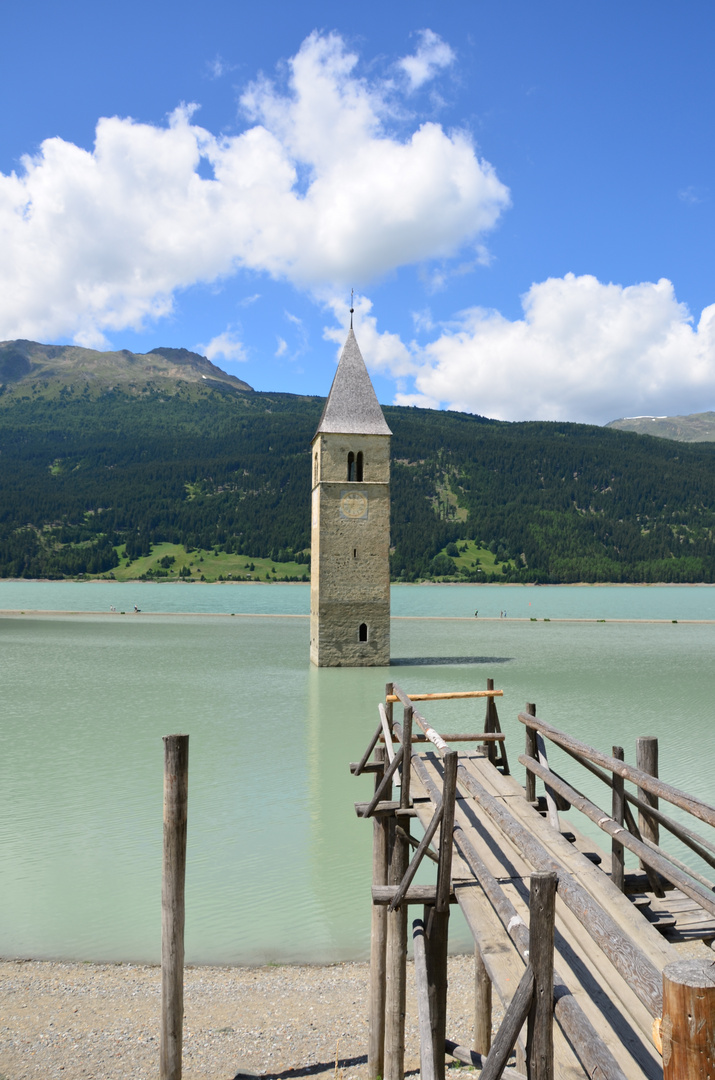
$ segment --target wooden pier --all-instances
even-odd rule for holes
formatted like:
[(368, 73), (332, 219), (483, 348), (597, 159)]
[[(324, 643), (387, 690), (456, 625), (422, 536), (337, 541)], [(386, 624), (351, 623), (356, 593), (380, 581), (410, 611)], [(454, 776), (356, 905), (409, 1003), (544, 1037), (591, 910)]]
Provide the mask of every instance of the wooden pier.
[[(715, 808), (659, 779), (657, 739), (638, 739), (636, 766), (626, 764), (622, 747), (602, 753), (547, 724), (530, 703), (518, 717), (525, 731), (523, 786), (512, 774), (495, 703), (502, 694), (489, 679), (486, 690), (445, 694), (408, 694), (391, 682), (379, 707), (379, 725), (361, 761), (350, 766), (353, 774), (374, 773), (375, 789), (370, 802), (355, 804), (358, 815), (373, 820), (371, 980), (368, 1080), (403, 1080), (408, 907), (422, 908), (409, 929), (414, 945), (422, 1080), (443, 1080), (449, 1056), (475, 1068), (484, 1080), (527, 1077), (531, 1080), (692, 1080), (715, 1077), (715, 951), (715, 887), (708, 874), (715, 866)], [(459, 903), (475, 942), (475, 1016), (473, 1033), (446, 1031), (449, 905)], [(416, 707), (428, 709), (430, 699), (486, 698), (483, 731), (440, 735)], [(547, 744), (600, 781), (605, 797), (597, 804), (548, 764)], [(604, 833), (608, 850), (601, 849), (560, 816), (573, 808)], [(414, 885), (416, 871), (425, 858), (435, 863), (435, 885)], [(492, 996), (499, 998), (505, 1014), (498, 1030), (492, 1035)], [(676, 945), (684, 940), (697, 943), (685, 958)], [(638, 868), (626, 870), (625, 851), (638, 859)], [(676, 808), (674, 818), (662, 811), (665, 802)]]

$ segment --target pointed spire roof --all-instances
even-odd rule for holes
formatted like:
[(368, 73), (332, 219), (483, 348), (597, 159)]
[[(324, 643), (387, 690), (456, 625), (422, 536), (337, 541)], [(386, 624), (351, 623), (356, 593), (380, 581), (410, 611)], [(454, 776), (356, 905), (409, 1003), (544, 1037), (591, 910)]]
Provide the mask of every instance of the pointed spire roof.
[(348, 334), (331, 388), (316, 433), (363, 434), (392, 435), (386, 422), (371, 382), (352, 327)]

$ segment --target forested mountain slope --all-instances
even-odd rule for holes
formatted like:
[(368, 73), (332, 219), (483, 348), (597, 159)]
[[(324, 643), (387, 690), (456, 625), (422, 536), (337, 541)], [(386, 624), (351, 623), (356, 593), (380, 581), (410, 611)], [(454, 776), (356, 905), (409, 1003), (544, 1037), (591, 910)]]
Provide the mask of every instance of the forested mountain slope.
[[(310, 443), (322, 408), (323, 399), (241, 391), (231, 384), (178, 381), (171, 392), (147, 385), (143, 390), (89, 390), (83, 383), (58, 388), (49, 380), (48, 387), (14, 388), (0, 398), (0, 576), (51, 576), (111, 572), (122, 549), (134, 558), (163, 540), (198, 549), (220, 549), (255, 558), (308, 552), (309, 540)], [(460, 580), (567, 581), (715, 581), (715, 447), (670, 442), (611, 429), (563, 423), (502, 423), (471, 415), (387, 406), (384, 413), (393, 432), (392, 576), (405, 581), (456, 573), (444, 548), (454, 541), (475, 539), (497, 556), (499, 564), (460, 566)]]

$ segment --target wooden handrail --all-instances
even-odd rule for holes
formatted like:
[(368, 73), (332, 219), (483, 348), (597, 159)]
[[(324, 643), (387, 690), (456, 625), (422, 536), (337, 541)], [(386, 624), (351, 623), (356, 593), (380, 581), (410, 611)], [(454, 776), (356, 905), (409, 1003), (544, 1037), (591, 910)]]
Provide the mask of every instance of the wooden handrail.
[(399, 700), (404, 701), (406, 697), (410, 701), (439, 700), (473, 698), (491, 698), (499, 696), (503, 696), (503, 690), (480, 690), (478, 691), (448, 692), (407, 694), (404, 691), (400, 694), (394, 693), (386, 697), (386, 702), (395, 702)]
[(642, 789), (667, 801), (709, 824), (715, 826), (715, 807), (642, 771), (597, 750), (575, 738), (562, 732), (536, 717), (525, 713), (519, 713), (518, 718), (520, 722), (539, 731), (557, 745), (572, 751), (577, 755), (593, 762), (635, 784)]
[(543, 767), (536, 759), (521, 755), (519, 761), (571, 802), (572, 806), (580, 811), (612, 837), (616, 837), (629, 850), (688, 895), (713, 915), (715, 915), (715, 897), (709, 887), (707, 889), (697, 884), (673, 864), (668, 853), (649, 845), (633, 836), (602, 810), (551, 770)]

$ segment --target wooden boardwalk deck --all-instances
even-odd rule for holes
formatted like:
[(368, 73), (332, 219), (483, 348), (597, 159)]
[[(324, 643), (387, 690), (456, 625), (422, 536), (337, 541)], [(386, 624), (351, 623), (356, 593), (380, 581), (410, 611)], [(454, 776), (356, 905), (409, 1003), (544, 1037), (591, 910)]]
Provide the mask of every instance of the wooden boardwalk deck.
[[(665, 1076), (659, 1027), (663, 1009), (663, 971), (681, 956), (666, 934), (676, 940), (715, 938), (715, 914), (692, 896), (676, 888), (660, 889), (661, 880), (631, 874), (624, 891), (611, 878), (611, 857), (580, 834), (570, 821), (562, 828), (553, 789), (547, 786), (549, 814), (540, 813), (508, 768), (505, 752), (494, 750), (502, 736), (491, 696), (484, 733), (494, 740), (457, 756), (456, 772), (449, 885), (474, 937), (478, 963), (483, 963), (491, 988), (507, 1011), (531, 961), (524, 943), (530, 920), (530, 889), (534, 878), (547, 872), (556, 876), (553, 964), (554, 1009), (552, 1072), (540, 1072), (528, 1052), (526, 1024), (516, 1039), (516, 1074), (576, 1080), (597, 1076), (623, 1080), (660, 1080)], [(394, 896), (408, 864), (404, 855), (397, 874), (389, 874), (389, 853), (409, 831), (410, 816), (416, 818), (425, 832), (433, 826), (432, 850), (444, 858), (444, 841), (433, 825), (447, 804), (447, 745), (422, 718), (416, 718), (429, 741), (423, 747), (411, 740), (411, 721), (406, 706), (404, 725), (392, 724), (391, 710), (382, 709), (383, 735), (392, 729), (403, 747), (410, 741), (409, 774), (400, 766), (403, 779), (399, 803), (377, 799), (372, 807), (360, 805), (357, 812), (375, 812), (392, 832), (386, 848), (384, 877), (375, 874), (373, 898), (381, 903)], [(426, 901), (425, 926), (429, 926), (429, 904), (438, 905), (438, 887), (407, 890), (403, 905)], [(384, 1068), (373, 1052), (371, 1073), (397, 1080), (394, 1054)], [(490, 1076), (488, 1044), (471, 1061)], [(439, 1051), (434, 1050), (434, 1071), (423, 1062), (423, 1075), (440, 1076)], [(431, 1025), (439, 1041), (432, 1002)], [(455, 1053), (465, 1061), (465, 1049), (459, 1046)], [(403, 705), (412, 699), (398, 690)], [(400, 919), (400, 908), (386, 918)], [(432, 972), (432, 983), (439, 983), (439, 975)], [(383, 774), (378, 763), (376, 785)], [(648, 891), (652, 884), (664, 896)], [(611, 818), (605, 812), (600, 827)], [(431, 987), (432, 1000), (440, 988)]]

